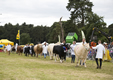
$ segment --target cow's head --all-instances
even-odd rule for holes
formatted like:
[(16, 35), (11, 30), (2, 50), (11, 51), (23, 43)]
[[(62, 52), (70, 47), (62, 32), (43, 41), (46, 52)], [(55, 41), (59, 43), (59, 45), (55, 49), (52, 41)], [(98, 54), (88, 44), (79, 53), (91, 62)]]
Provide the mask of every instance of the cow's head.
[(89, 43), (86, 43), (84, 46), (88, 52), (90, 49)]

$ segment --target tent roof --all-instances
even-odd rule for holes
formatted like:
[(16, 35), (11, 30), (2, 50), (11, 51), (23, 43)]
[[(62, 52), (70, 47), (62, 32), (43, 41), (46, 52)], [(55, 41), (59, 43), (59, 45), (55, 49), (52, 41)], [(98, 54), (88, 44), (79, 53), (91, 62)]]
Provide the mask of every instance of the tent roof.
[(13, 43), (13, 42), (6, 39), (2, 39), (1, 38), (0, 43)]

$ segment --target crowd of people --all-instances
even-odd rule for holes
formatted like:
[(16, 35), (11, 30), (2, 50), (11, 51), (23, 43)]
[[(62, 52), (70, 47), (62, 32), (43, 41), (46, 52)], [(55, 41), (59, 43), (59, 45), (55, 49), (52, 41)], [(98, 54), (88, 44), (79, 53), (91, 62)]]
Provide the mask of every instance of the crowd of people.
[[(112, 42), (108, 45), (105, 41), (102, 45), (101, 40), (99, 40), (98, 43), (98, 45), (94, 44), (96, 45), (91, 46), (91, 51), (90, 49), (88, 56), (90, 53), (93, 57), (95, 54), (95, 58), (94, 56), (97, 65), (97, 69), (101, 69), (102, 63), (102, 59), (104, 61), (105, 60), (109, 60), (110, 61), (111, 60), (110, 53), (111, 52), (113, 51), (112, 48), (113, 50), (113, 42)], [(76, 56), (74, 52), (74, 48), (77, 46), (76, 41), (73, 41), (73, 42), (70, 46), (71, 61), (71, 63), (75, 63), (75, 60)], [(44, 56), (44, 57), (45, 59), (48, 53), (48, 49), (47, 51), (48, 47), (48, 45), (45, 41), (42, 45), (44, 46), (42, 46), (43, 50), (42, 52)], [(64, 53), (68, 53), (66, 52), (68, 51), (65, 46), (66, 44), (65, 40), (61, 43), (62, 47), (63, 45)], [(10, 55), (11, 47), (11, 46), (8, 42), (8, 45), (6, 47), (8, 54), (9, 55)], [(85, 39), (83, 39), (81, 44), (84, 46), (86, 43)], [(17, 47), (18, 45), (16, 42), (15, 46), (15, 50), (17, 51)], [(24, 48), (27, 47), (29, 46), (30, 47), (32, 46), (27, 44), (24, 46)], [(98, 60), (100, 60), (100, 64), (99, 66)], [(63, 59), (66, 60), (66, 57)], [(24, 51), (24, 50), (23, 48), (23, 53)], [(111, 49), (111, 51), (108, 50)]]

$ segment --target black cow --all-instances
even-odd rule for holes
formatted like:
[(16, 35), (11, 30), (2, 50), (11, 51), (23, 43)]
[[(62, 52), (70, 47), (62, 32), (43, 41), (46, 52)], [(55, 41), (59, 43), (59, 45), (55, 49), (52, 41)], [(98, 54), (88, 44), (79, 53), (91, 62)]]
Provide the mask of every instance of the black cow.
[[(64, 58), (66, 61), (66, 52), (64, 52), (65, 49), (63, 48), (67, 48), (61, 45), (55, 45), (53, 48), (53, 53), (55, 53), (55, 57), (56, 57), (56, 54), (58, 54), (60, 58), (60, 61), (61, 63)], [(55, 58), (55, 59), (56, 59), (57, 58)]]
[(11, 49), (11, 51), (12, 53), (16, 51), (15, 47), (14, 45)]
[(33, 56), (34, 55), (35, 57), (34, 46), (31, 46), (30, 51), (31, 49), (31, 56)]
[(28, 46), (24, 48), (24, 53), (26, 57), (28, 55), (29, 57), (30, 51), (30, 47)]

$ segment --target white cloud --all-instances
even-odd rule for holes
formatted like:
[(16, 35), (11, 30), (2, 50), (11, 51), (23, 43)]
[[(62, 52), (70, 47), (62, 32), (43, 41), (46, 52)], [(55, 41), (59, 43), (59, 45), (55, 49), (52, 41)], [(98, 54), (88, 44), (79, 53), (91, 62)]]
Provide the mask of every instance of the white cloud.
[(94, 12), (100, 16), (103, 16), (104, 17), (104, 21), (107, 23), (107, 27), (108, 26), (113, 23), (113, 8), (112, 10), (113, 6), (113, 0), (91, 0), (89, 1), (93, 2), (94, 6), (93, 7), (93, 12)]
[(67, 20), (69, 18), (70, 14), (71, 13), (67, 11), (66, 7), (68, 0), (2, 0), (4, 1), (0, 1), (0, 3), (3, 5), (0, 5), (0, 7), (3, 7), (1, 8), (0, 9), (0, 10), (2, 14), (0, 17), (1, 21), (1, 23), (2, 25), (9, 22), (13, 24), (20, 23), (18, 24), (22, 24), (24, 22), (31, 24), (38, 25), (44, 25), (51, 26), (55, 21), (59, 21), (59, 19), (62, 15), (63, 17), (62, 21), (63, 20)]
[[(62, 15), (63, 16), (62, 20), (66, 20), (65, 21), (69, 19), (70, 15), (70, 13), (66, 8), (68, 1), (69, 0), (0, 0), (0, 14), (3, 14), (1, 15), (0, 16), (0, 23), (1, 21), (0, 25), (4, 25), (5, 23), (9, 23), (9, 22), (13, 24), (18, 24), (16, 23), (23, 24), (21, 23), (26, 22), (28, 24), (34, 24), (35, 26), (38, 25), (44, 25), (51, 26), (55, 21), (59, 21), (59, 19)], [(111, 4), (113, 4), (113, 0), (89, 0), (94, 4), (93, 8), (93, 12), (97, 13), (99, 16), (103, 16), (104, 18), (104, 20), (107, 24), (108, 25), (112, 23), (113, 23), (113, 8), (112, 10), (113, 5)]]

